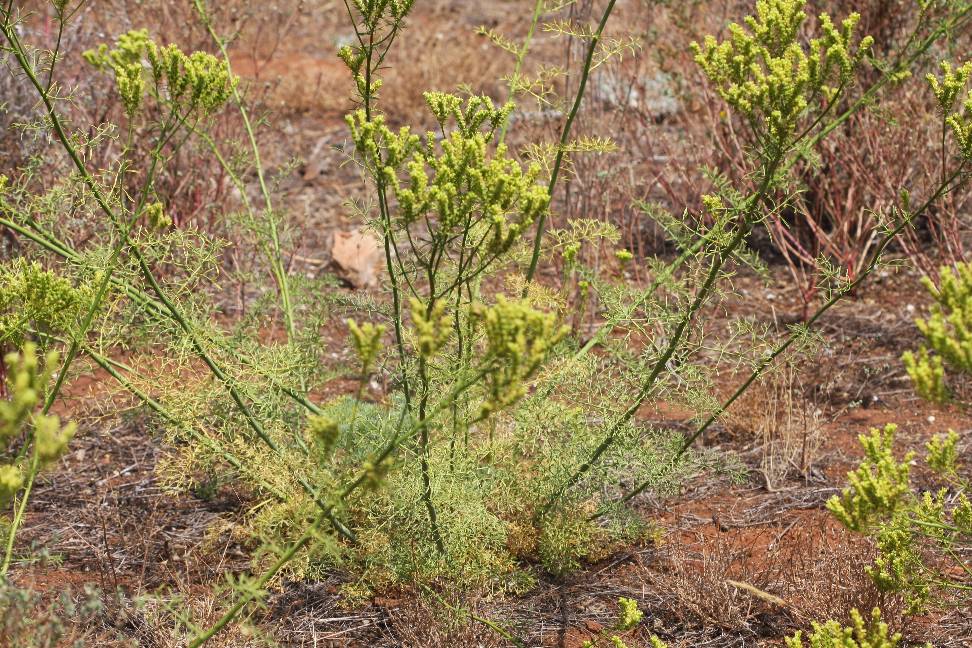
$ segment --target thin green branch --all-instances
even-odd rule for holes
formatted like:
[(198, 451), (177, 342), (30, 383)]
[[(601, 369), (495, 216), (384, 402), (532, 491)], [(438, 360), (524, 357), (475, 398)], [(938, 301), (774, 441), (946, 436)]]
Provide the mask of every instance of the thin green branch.
[[(582, 69), (578, 88), (571, 108), (563, 127), (548, 186), (548, 193), (552, 198), (557, 184), (570, 136), (572, 125), (579, 111), (585, 93), (586, 87), (592, 68), (593, 58), (598, 44), (609, 18), (615, 6), (616, 0), (610, 0), (603, 13), (597, 29), (591, 37)], [(527, 283), (533, 280), (539, 260), (547, 215), (550, 208), (539, 215), (533, 245), (533, 250), (529, 267), (526, 276)]]

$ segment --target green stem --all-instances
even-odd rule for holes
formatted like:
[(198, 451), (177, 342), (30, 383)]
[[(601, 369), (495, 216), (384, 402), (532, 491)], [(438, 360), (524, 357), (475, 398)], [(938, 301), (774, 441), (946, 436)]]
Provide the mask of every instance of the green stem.
[[(33, 230), (0, 215), (0, 224), (23, 236), (39, 246), (80, 267), (85, 267), (84, 259), (79, 253), (47, 233)], [(259, 364), (235, 350), (226, 347), (217, 340), (210, 340), (228, 353), (237, 361), (268, 379), (272, 387), (282, 392), (309, 411), (318, 415), (323, 411), (299, 391), (281, 383), (272, 376), (261, 372)], [(113, 276), (112, 284), (145, 309), (159, 316), (171, 319), (171, 315), (162, 303), (146, 293)]]
[[(592, 36), (581, 73), (578, 89), (573, 104), (563, 127), (548, 187), (548, 193), (552, 198), (559, 176), (570, 135), (572, 125), (577, 115), (585, 93), (586, 85), (592, 69), (593, 59), (598, 44), (606, 25), (617, 0), (609, 0), (596, 31)], [(546, 219), (549, 212), (549, 208), (539, 215), (533, 246), (533, 251), (528, 271), (526, 275), (526, 282), (532, 281), (536, 271), (540, 255)]]
[[(267, 185), (259, 147), (246, 105), (239, 88), (239, 84), (233, 84), (232, 89), (233, 98), (239, 110), (253, 158), (253, 162), (261, 193), (264, 199), (268, 229), (271, 238), (272, 254), (268, 255), (272, 273), (277, 284), (289, 340), (295, 336), (295, 323), (292, 297), (289, 287), (287, 270), (284, 265), (278, 225), (276, 220), (270, 192)], [(226, 45), (226, 41), (217, 34), (211, 20), (205, 5), (205, 0), (194, 0), (194, 4), (201, 21), (213, 41), (219, 49), (228, 72), (232, 75), (231, 62)]]
[(618, 433), (634, 416), (653, 391), (658, 378), (679, 347), (682, 336), (695, 314), (705, 302), (725, 264), (745, 238), (755, 221), (754, 216), (764, 196), (770, 187), (774, 176), (782, 160), (782, 156), (776, 156), (764, 170), (764, 176), (758, 191), (748, 199), (742, 220), (734, 236), (719, 252), (712, 262), (704, 282), (690, 307), (686, 312), (675, 329), (665, 350), (655, 363), (649, 376), (628, 408), (611, 424), (606, 435), (587, 460), (576, 469), (571, 475), (547, 500), (543, 506), (539, 508), (535, 518), (539, 519), (548, 512), (560, 498), (586, 474), (615, 443)]
[[(518, 82), (523, 64), (529, 51), (536, 28), (543, 13), (543, 9), (545, 0), (536, 0), (534, 7), (528, 32), (521, 46), (517, 51), (514, 69), (509, 84), (509, 99), (512, 100), (515, 95), (515, 84)], [(504, 142), (509, 122), (509, 120), (505, 120), (500, 129), (498, 136), (497, 145), (501, 146)]]
[[(840, 300), (859, 286), (871, 273), (892, 241), (936, 200), (946, 193), (952, 182), (959, 178), (964, 168), (964, 164), (945, 181), (921, 207), (899, 223), (894, 229), (887, 233), (875, 250), (871, 260), (863, 269), (856, 279), (837, 292), (808, 319), (802, 328), (808, 331), (822, 316)], [(743, 384), (684, 441), (674, 459), (675, 463), (682, 457), (696, 440), (764, 373), (766, 369), (798, 339), (806, 334), (801, 330), (795, 330), (779, 345), (760, 362)], [(651, 483), (646, 480), (626, 493), (615, 502), (592, 515), (591, 519), (602, 517), (611, 507), (626, 503), (644, 491)]]
[(0, 581), (5, 580), (12, 557), (16, 535), (19, 528), (23, 521), (26, 509), (35, 479), (39, 469), (39, 459), (35, 448), (33, 455), (29, 472), (27, 484), (24, 488), (19, 504), (15, 504), (15, 513), (7, 532), (5, 552), (3, 563), (0, 567)]
[[(282, 451), (246, 404), (241, 394), (229, 377), (205, 349), (189, 322), (161, 287), (137, 246), (130, 245), (131, 252), (137, 263), (141, 274), (148, 283), (170, 318), (183, 330), (194, 352), (225, 387), (250, 428), (264, 444), (277, 453)], [(124, 242), (128, 242), (127, 233), (67, 136), (62, 123), (49, 97), (44, 91), (26, 56), (18, 37), (11, 28), (8, 21), (4, 21), (0, 28), (20, 66), (39, 94), (58, 139), (77, 169), (83, 181), (92, 193), (101, 210), (105, 213), (122, 236)], [(321, 501), (317, 493), (303, 477), (297, 477), (298, 482), (322, 509), (327, 507)], [(342, 534), (353, 540), (355, 535), (335, 518), (330, 517), (331, 522)]]

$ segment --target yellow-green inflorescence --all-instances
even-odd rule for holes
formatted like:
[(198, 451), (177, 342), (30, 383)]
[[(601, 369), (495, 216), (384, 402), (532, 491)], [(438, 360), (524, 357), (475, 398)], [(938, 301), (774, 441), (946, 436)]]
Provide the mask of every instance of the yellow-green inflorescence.
[(69, 280), (43, 268), (39, 263), (19, 258), (8, 264), (0, 264), (0, 345), (7, 344), (19, 346), (27, 339), (32, 331), (42, 334), (56, 334), (66, 332), (74, 326), (79, 316), (89, 307), (92, 297), (92, 292), (89, 285), (73, 286)]
[(857, 469), (848, 474), (850, 486), (844, 490), (841, 496), (834, 496), (827, 503), (828, 508), (846, 527), (858, 532), (866, 530), (876, 518), (892, 516), (898, 511), (899, 505), (911, 494), (910, 477), (910, 464), (915, 455), (909, 452), (900, 463), (893, 454), (893, 442), (897, 426), (890, 424), (881, 429), (873, 428), (869, 435), (861, 435), (859, 439), (865, 451), (865, 459)]
[(875, 608), (868, 623), (856, 609), (851, 610), (851, 619), (852, 625), (848, 627), (842, 626), (839, 622), (832, 620), (822, 624), (813, 623), (813, 631), (807, 638), (807, 644), (803, 640), (803, 632), (797, 632), (794, 637), (786, 639), (787, 648), (859, 648), (895, 648), (901, 644), (902, 636), (898, 633), (891, 634), (886, 623), (882, 621), (880, 610)]
[[(25, 342), (22, 353), (9, 353), (4, 360), (7, 370), (9, 400), (0, 401), (0, 451), (5, 451), (27, 431), (33, 443), (33, 450), (37, 467), (42, 468), (57, 460), (65, 451), (76, 430), (74, 423), (63, 425), (58, 416), (34, 413), (42, 403), (54, 369), (58, 365), (59, 357), (56, 352), (48, 353), (42, 361), (38, 356), (36, 345)], [(5, 502), (22, 487), (30, 467), (22, 462), (0, 460), (0, 503)]]
[[(634, 599), (621, 597), (618, 600), (618, 618), (615, 624), (609, 629), (604, 631), (599, 635), (583, 643), (583, 648), (596, 648), (609, 645), (613, 648), (628, 648), (628, 644), (616, 633), (622, 633), (632, 630), (642, 621), (643, 613)], [(649, 640), (651, 648), (666, 648), (666, 644), (656, 636), (652, 635)]]
[(377, 171), (396, 199), (400, 223), (407, 228), (422, 220), (436, 239), (447, 240), (478, 225), (487, 229), (478, 250), (495, 254), (505, 252), (548, 206), (549, 198), (546, 188), (538, 184), (540, 169), (536, 164), (526, 168), (508, 156), (507, 148), (501, 145), (490, 155), (490, 143), (497, 128), (507, 120), (513, 108), (512, 103), (496, 108), (488, 97), (470, 97), (465, 103), (457, 96), (441, 93), (425, 93), (425, 100), (446, 136), (439, 138), (432, 132), (421, 138), (405, 128), (393, 133), (380, 115), (369, 121), (363, 110), (350, 115), (348, 121), (357, 150), (363, 154), (365, 163)]
[(630, 630), (640, 623), (643, 617), (643, 613), (634, 599), (623, 597), (618, 598), (619, 614), (617, 626), (617, 630), (624, 631)]
[(532, 307), (527, 300), (508, 300), (500, 294), (492, 307), (480, 306), (473, 313), (481, 323), (486, 337), (486, 356), (494, 361), (493, 369), (487, 374), (488, 396), (481, 409), (482, 416), (506, 407), (515, 402), (525, 394), (527, 381), (537, 371), (552, 347), (566, 335), (568, 327), (557, 325), (556, 315), (539, 311)]
[(923, 283), (935, 301), (928, 319), (916, 319), (916, 324), (931, 349), (922, 346), (916, 354), (909, 351), (902, 355), (902, 359), (919, 395), (934, 401), (943, 401), (949, 396), (946, 384), (946, 366), (954, 372), (967, 376), (972, 375), (972, 263), (959, 263), (953, 268), (943, 267), (940, 272), (940, 286), (936, 287), (928, 277), (924, 278)]
[(955, 139), (960, 156), (966, 160), (972, 160), (972, 89), (962, 96), (972, 75), (972, 60), (954, 68), (947, 60), (941, 63), (942, 77), (930, 73), (926, 77), (937, 100), (940, 113)]
[(428, 359), (437, 354), (448, 341), (452, 334), (453, 330), (451, 326), (452, 320), (450, 315), (446, 313), (446, 301), (438, 300), (430, 309), (417, 298), (412, 298), (410, 304), (413, 325), (417, 340), (417, 349), (422, 357)]
[(347, 322), (351, 336), (352, 344), (362, 365), (362, 374), (368, 374), (374, 365), (381, 350), (382, 339), (386, 330), (385, 325), (376, 325), (369, 322), (360, 325), (350, 318)]
[(741, 114), (761, 135), (765, 134), (767, 144), (782, 150), (791, 144), (801, 119), (816, 102), (832, 102), (851, 78), (855, 67), (871, 47), (873, 39), (867, 35), (855, 43), (855, 32), (860, 16), (854, 12), (837, 26), (827, 13), (818, 17), (819, 36), (805, 46), (800, 43), (799, 35), (807, 18), (805, 0), (756, 0), (756, 15), (747, 17), (742, 24), (730, 23), (728, 38), (721, 42), (709, 35), (702, 44), (692, 43), (696, 60), (724, 100)]
[(153, 230), (165, 230), (171, 227), (173, 222), (170, 216), (165, 211), (162, 202), (154, 202), (147, 205), (144, 210), (147, 223)]
[(334, 447), (340, 435), (340, 427), (337, 421), (333, 418), (325, 414), (319, 415), (314, 415), (308, 416), (308, 422), (307, 426), (310, 436), (318, 443), (325, 454), (328, 454)]
[[(400, 27), (412, 8), (414, 0), (352, 0), (349, 4), (357, 12), (360, 22), (357, 27), (361, 34), (377, 34), (383, 25), (392, 33)], [(373, 75), (374, 69), (368, 70), (366, 66), (375, 64), (366, 54), (362, 46), (347, 45), (339, 48), (338, 55), (353, 74), (357, 90), (360, 97), (374, 97), (381, 86), (381, 80)], [(376, 44), (372, 40), (370, 45)]]
[(827, 507), (849, 530), (873, 536), (880, 554), (867, 572), (880, 590), (898, 592), (906, 596), (913, 611), (921, 609), (937, 587), (951, 581), (947, 571), (940, 573), (935, 563), (928, 560), (929, 551), (956, 560), (963, 571), (970, 568), (954, 550), (955, 545), (968, 546), (972, 543), (972, 506), (966, 494), (971, 484), (960, 476), (958, 444), (961, 438), (953, 431), (931, 440), (927, 445), (926, 465), (949, 485), (935, 491), (927, 490), (918, 496), (912, 485), (910, 475), (916, 455), (912, 451), (898, 461), (893, 452), (895, 425), (890, 425), (859, 437), (866, 455), (859, 467), (848, 475), (850, 486), (827, 502)]
[(84, 58), (98, 69), (109, 70), (114, 74), (118, 91), (127, 114), (132, 117), (141, 109), (147, 92), (185, 113), (196, 111), (204, 115), (214, 113), (228, 100), (238, 79), (230, 73), (227, 63), (208, 53), (198, 51), (187, 55), (175, 44), (160, 46), (151, 39), (146, 29), (131, 31), (119, 37), (113, 49), (104, 44), (83, 54)]

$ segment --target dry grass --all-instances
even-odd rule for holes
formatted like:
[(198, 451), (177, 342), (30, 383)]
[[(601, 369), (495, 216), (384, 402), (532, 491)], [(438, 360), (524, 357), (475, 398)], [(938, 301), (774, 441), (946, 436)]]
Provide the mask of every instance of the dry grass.
[(807, 477), (813, 468), (822, 444), (823, 413), (819, 405), (808, 397), (803, 388), (803, 371), (789, 364), (784, 364), (777, 370), (763, 377), (738, 399), (724, 416), (723, 421), (729, 431), (737, 435), (742, 443), (760, 448), (760, 469), (768, 489), (778, 488), (793, 476)]

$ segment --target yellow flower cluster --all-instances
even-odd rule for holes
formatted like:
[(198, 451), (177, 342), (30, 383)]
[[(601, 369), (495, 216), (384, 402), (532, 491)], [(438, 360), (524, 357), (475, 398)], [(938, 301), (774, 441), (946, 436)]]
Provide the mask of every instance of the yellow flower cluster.
[(965, 99), (957, 109), (956, 105), (965, 87), (972, 75), (972, 60), (954, 69), (948, 61), (941, 61), (942, 78), (929, 73), (926, 77), (938, 102), (941, 113), (954, 136), (961, 156), (967, 160), (972, 160), (972, 89), (968, 93)]
[[(0, 402), (0, 450), (4, 450), (21, 435), (25, 428), (32, 434), (34, 451), (38, 467), (46, 466), (58, 459), (65, 451), (76, 430), (74, 422), (62, 425), (58, 416), (34, 414), (34, 410), (41, 404), (54, 368), (58, 365), (59, 357), (56, 352), (48, 353), (43, 362), (38, 358), (36, 346), (31, 343), (26, 343), (22, 353), (10, 353), (5, 359), (10, 400)], [(4, 502), (16, 493), (24, 483), (27, 466), (13, 462), (0, 464), (0, 502)]]
[(566, 335), (568, 327), (556, 325), (556, 315), (541, 312), (535, 309), (525, 300), (510, 301), (500, 295), (492, 307), (479, 306), (473, 313), (481, 321), (486, 337), (486, 356), (493, 360), (493, 368), (487, 375), (488, 397), (482, 406), (481, 416), (486, 416), (519, 400), (526, 392), (526, 382), (537, 371), (550, 349)]
[[(238, 79), (230, 74), (227, 63), (206, 52), (184, 53), (175, 43), (160, 48), (150, 37), (147, 30), (132, 30), (119, 37), (113, 50), (104, 44), (83, 54), (84, 58), (98, 69), (112, 71), (127, 114), (133, 117), (141, 108), (146, 91), (187, 113), (199, 110), (203, 114), (212, 114), (228, 100)], [(151, 76), (152, 86), (147, 85), (146, 72)]]
[(898, 633), (891, 634), (888, 625), (882, 621), (880, 610), (874, 607), (868, 624), (857, 609), (851, 609), (851, 626), (845, 627), (833, 619), (823, 624), (814, 623), (812, 632), (808, 638), (809, 644), (804, 644), (801, 632), (797, 632), (794, 637), (786, 639), (786, 648), (802, 648), (806, 645), (810, 648), (895, 648), (901, 644), (902, 636)]
[(939, 401), (945, 400), (948, 394), (945, 384), (945, 363), (956, 372), (972, 376), (972, 263), (959, 263), (953, 268), (943, 267), (940, 272), (940, 286), (936, 287), (926, 276), (923, 283), (935, 301), (928, 319), (916, 319), (917, 326), (936, 355), (932, 355), (926, 347), (922, 346), (916, 355), (910, 351), (903, 354), (902, 359), (919, 395), (930, 400)]
[(805, 0), (756, 0), (756, 15), (747, 17), (742, 25), (735, 23), (729, 25), (729, 36), (723, 43), (708, 35), (702, 44), (692, 43), (696, 60), (721, 97), (742, 115), (774, 147), (783, 148), (791, 144), (801, 118), (817, 100), (832, 101), (852, 76), (854, 68), (872, 45), (873, 39), (864, 37), (854, 46), (854, 33), (861, 16), (854, 12), (837, 27), (827, 13), (819, 16), (819, 37), (812, 39), (807, 48), (800, 43), (800, 32), (806, 19)]
[(75, 287), (66, 279), (44, 268), (38, 263), (19, 258), (8, 265), (0, 265), (0, 342), (19, 346), (26, 339), (30, 329), (44, 333), (58, 333), (71, 329), (79, 316), (90, 304), (92, 298), (90, 286), (84, 285)]
[(463, 104), (458, 97), (441, 93), (425, 93), (426, 102), (445, 132), (448, 123), (455, 122), (457, 127), (439, 141), (429, 132), (423, 141), (406, 128), (392, 133), (381, 116), (369, 121), (362, 111), (349, 116), (348, 121), (357, 150), (363, 154), (366, 162), (379, 172), (396, 198), (400, 222), (406, 227), (420, 221), (427, 222), (431, 235), (438, 241), (448, 241), (478, 225), (486, 227), (486, 233), (477, 249), (497, 254), (506, 251), (548, 207), (549, 196), (545, 188), (537, 183), (541, 170), (535, 165), (525, 168), (508, 156), (507, 148), (501, 145), (490, 155), (490, 144), (495, 130), (506, 121), (512, 109), (511, 103), (497, 109), (488, 97), (472, 97)]
[(308, 431), (311, 437), (317, 441), (321, 446), (325, 453), (329, 453), (334, 446), (340, 434), (340, 428), (338, 423), (332, 417), (325, 415), (312, 415), (308, 417)]
[(446, 344), (452, 333), (451, 321), (449, 315), (445, 312), (446, 302), (442, 300), (437, 301), (429, 312), (425, 304), (413, 297), (410, 303), (413, 326), (417, 337), (417, 345), (420, 355), (427, 359), (433, 357)]
[(952, 486), (916, 494), (912, 487), (909, 470), (916, 454), (908, 453), (898, 462), (892, 450), (896, 426), (888, 425), (883, 430), (873, 429), (869, 435), (860, 437), (866, 456), (857, 469), (848, 475), (850, 486), (827, 502), (827, 507), (848, 529), (873, 536), (880, 554), (866, 571), (881, 591), (899, 592), (905, 594), (913, 611), (921, 610), (934, 589), (953, 579), (946, 570), (941, 572), (925, 557), (929, 551), (935, 550), (958, 561), (960, 570), (966, 571), (969, 567), (954, 549), (955, 545), (968, 546), (972, 540), (972, 504), (965, 493), (970, 486), (958, 469), (958, 435), (954, 432), (935, 438), (927, 444), (926, 465)]
[(861, 435), (859, 439), (865, 451), (865, 459), (856, 470), (848, 474), (850, 486), (844, 490), (841, 496), (833, 496), (827, 503), (827, 508), (849, 529), (860, 532), (866, 530), (877, 517), (894, 515), (902, 501), (910, 494), (910, 463), (914, 456), (913, 452), (906, 455), (903, 461), (897, 462), (893, 452), (893, 439), (898, 426), (889, 424), (882, 429), (874, 428), (869, 435)]
[(383, 325), (375, 325), (369, 322), (360, 325), (350, 318), (347, 322), (351, 334), (353, 346), (362, 364), (363, 373), (369, 373), (381, 349), (381, 342), (387, 327)]

